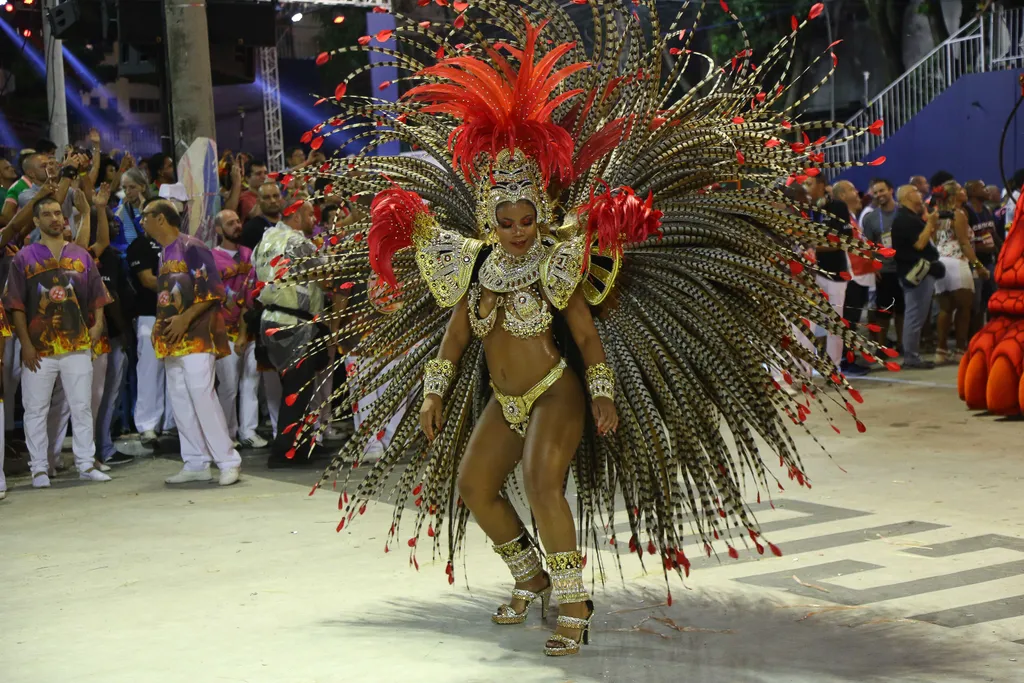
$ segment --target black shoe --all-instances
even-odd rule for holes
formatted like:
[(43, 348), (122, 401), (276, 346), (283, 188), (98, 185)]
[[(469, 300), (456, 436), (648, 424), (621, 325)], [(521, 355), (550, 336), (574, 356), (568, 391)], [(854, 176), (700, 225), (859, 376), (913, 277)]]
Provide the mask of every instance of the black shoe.
[(134, 462), (135, 458), (134, 456), (118, 452), (115, 452), (115, 454), (105, 461), (104, 464), (112, 466), (127, 464)]
[(935, 362), (922, 360), (916, 363), (912, 363), (904, 362), (902, 366), (903, 370), (928, 370), (936, 368)]
[(843, 374), (849, 377), (861, 377), (870, 373), (870, 369), (856, 364), (857, 363), (845, 363), (840, 366)]

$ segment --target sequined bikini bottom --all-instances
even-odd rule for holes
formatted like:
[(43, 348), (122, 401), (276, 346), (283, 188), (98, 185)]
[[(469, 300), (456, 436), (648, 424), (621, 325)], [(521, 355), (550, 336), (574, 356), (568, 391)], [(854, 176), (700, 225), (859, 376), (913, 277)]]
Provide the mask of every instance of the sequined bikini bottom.
[(512, 396), (504, 394), (491, 382), (491, 387), (498, 402), (501, 406), (504, 418), (511, 428), (521, 436), (525, 437), (531, 410), (533, 405), (562, 375), (567, 366), (564, 357), (548, 374), (522, 396)]

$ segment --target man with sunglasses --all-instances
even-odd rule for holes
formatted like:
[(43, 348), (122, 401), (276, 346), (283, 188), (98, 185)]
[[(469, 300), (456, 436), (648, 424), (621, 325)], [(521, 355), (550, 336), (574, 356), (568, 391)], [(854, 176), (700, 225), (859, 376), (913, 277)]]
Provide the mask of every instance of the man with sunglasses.
[(156, 323), (151, 334), (157, 358), (164, 359), (166, 378), (179, 435), (184, 466), (179, 473), (164, 480), (169, 484), (211, 480), (210, 463), (215, 461), (220, 473), (218, 483), (225, 486), (239, 481), (241, 459), (229, 435), (225, 416), (215, 390), (215, 360), (229, 353), (228, 340), (221, 309), (225, 291), (211, 250), (199, 240), (180, 231), (181, 216), (168, 200), (156, 199), (148, 202), (142, 213), (143, 229), (162, 246), (158, 276)]

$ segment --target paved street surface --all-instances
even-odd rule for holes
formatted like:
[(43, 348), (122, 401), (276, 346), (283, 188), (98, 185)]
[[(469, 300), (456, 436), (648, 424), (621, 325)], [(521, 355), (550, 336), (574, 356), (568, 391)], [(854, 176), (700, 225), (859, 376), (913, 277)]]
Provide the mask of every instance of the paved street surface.
[(671, 579), (672, 606), (656, 561), (646, 577), (634, 557), (622, 557), (625, 581), (618, 576), (608, 545), (602, 555), (608, 581), (593, 592), (597, 608), (593, 643), (578, 657), (546, 658), (541, 652), (547, 626), (534, 614), (526, 627), (498, 627), (487, 616), (507, 595), (507, 571), (475, 528), (455, 586), (448, 586), (443, 562), (431, 563), (425, 535), (418, 572), (409, 566), (405, 540), (383, 553), (392, 507), (382, 502), (337, 534), (337, 494), (328, 490), (307, 497), (315, 472), (267, 471), (260, 453), (247, 457), (241, 484), (227, 488), (201, 484), (172, 489), (161, 482), (179, 466), (172, 457), (148, 457), (114, 471), (111, 484), (81, 484), (70, 471), (57, 478), (52, 490), (32, 491), (27, 477), (11, 477), (8, 498), (0, 505), (0, 680), (6, 683), (173, 683), (496, 682), (866, 683), (883, 681), (1024, 683), (1024, 422), (967, 413), (955, 396), (954, 368), (857, 382), (867, 401), (858, 411), (869, 431), (859, 435), (849, 422), (837, 437), (815, 412), (812, 427), (834, 456), (830, 461), (808, 438), (800, 438), (814, 489), (789, 488), (757, 514), (767, 536), (785, 555), (697, 561), (687, 584)]

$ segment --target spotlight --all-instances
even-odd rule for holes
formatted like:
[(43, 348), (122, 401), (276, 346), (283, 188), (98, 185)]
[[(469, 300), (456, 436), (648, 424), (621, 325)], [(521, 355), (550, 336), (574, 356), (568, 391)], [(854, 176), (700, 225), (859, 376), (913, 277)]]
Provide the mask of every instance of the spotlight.
[(27, 6), (34, 4), (34, 0), (23, 0), (23, 3)]
[(8, 13), (14, 12), (15, 10), (15, 6), (11, 3), (7, 3), (4, 8)]
[(22, 32), (22, 36), (25, 38), (31, 38), (32, 36), (32, 31), (29, 29), (24, 29)]
[(291, 21), (294, 23), (301, 21), (303, 17), (303, 13), (299, 12), (297, 12), (291, 16)]
[(335, 16), (333, 20), (334, 25), (335, 24), (340, 24), (344, 22), (345, 21), (345, 17), (346, 16), (338, 14), (340, 15)]

